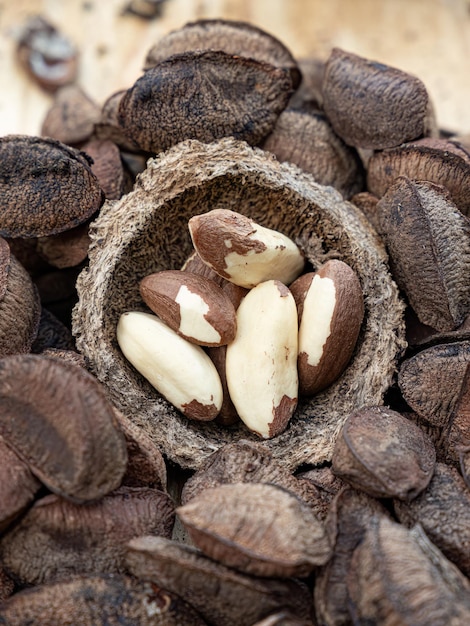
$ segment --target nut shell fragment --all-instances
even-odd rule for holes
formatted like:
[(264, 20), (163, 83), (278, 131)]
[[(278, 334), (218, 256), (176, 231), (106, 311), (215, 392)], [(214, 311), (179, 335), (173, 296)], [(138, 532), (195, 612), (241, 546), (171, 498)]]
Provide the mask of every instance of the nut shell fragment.
[(0, 357), (16, 354), (30, 352), (38, 332), (41, 314), (41, 305), (37, 288), (33, 283), (28, 272), (10, 251), (7, 241), (0, 236)]
[(431, 624), (440, 624), (448, 626), (460, 626), (470, 621), (470, 586), (468, 580), (429, 540), (419, 525), (411, 530), (384, 517), (373, 519), (362, 543), (356, 548), (348, 578), (348, 589), (351, 599), (350, 606), (354, 623), (386, 624), (412, 624), (416, 626), (427, 626)]
[(41, 135), (55, 139), (67, 145), (79, 144), (89, 139), (93, 132), (95, 123), (99, 121), (101, 113), (100, 107), (77, 85), (69, 85), (61, 88), (56, 92), (53, 103), (47, 112), (41, 127)]
[(6, 528), (22, 513), (33, 500), (35, 495), (39, 491), (41, 484), (33, 475), (26, 464), (18, 456), (5, 442), (0, 436), (0, 533), (3, 533)]
[(242, 483), (270, 483), (288, 490), (299, 498), (309, 503), (317, 492), (316, 487), (311, 485), (310, 481), (300, 479), (290, 473), (281, 462), (274, 460), (269, 450), (260, 442), (253, 442), (245, 439), (235, 443), (227, 444), (212, 454), (202, 466), (185, 482), (181, 496), (181, 501), (183, 505), (206, 490), (225, 484)]
[(177, 594), (184, 600), (193, 606), (211, 626), (245, 626), (253, 623), (270, 613), (281, 609), (288, 610), (298, 617), (306, 618), (311, 616), (311, 595), (308, 587), (295, 579), (264, 578), (248, 575), (226, 567), (206, 557), (194, 547), (157, 537), (144, 536), (130, 541), (128, 545), (127, 562), (129, 570), (134, 576), (152, 581), (166, 589)]
[(448, 426), (453, 412), (457, 407), (459, 396), (468, 366), (470, 362), (470, 341), (455, 341), (431, 346), (404, 360), (400, 367), (398, 378), (398, 384), (403, 397), (407, 403), (417, 414), (428, 422), (441, 428)]
[(453, 201), (460, 211), (465, 215), (470, 215), (470, 153), (462, 146), (451, 141), (432, 138), (420, 139), (397, 147), (375, 152), (370, 158), (367, 169), (367, 182), (368, 190), (379, 198), (385, 194), (388, 188), (398, 176), (402, 175), (414, 180), (426, 180), (446, 187), (450, 193)]
[(394, 510), (400, 522), (411, 528), (416, 524), (420, 524), (427, 536), (443, 553), (452, 562), (468, 577), (470, 573), (470, 492), (457, 470), (443, 463), (437, 463), (432, 479), (426, 489), (411, 502), (394, 501)]
[(124, 573), (126, 545), (132, 538), (146, 534), (160, 535), (167, 538), (171, 537), (175, 516), (173, 502), (167, 494), (156, 489), (122, 487), (92, 503), (76, 505), (54, 495), (48, 495), (36, 501), (27, 512), (0, 540), (0, 553), (5, 570), (15, 579), (24, 584), (32, 585), (66, 579), (77, 574)]
[(347, 199), (364, 189), (365, 183), (365, 173), (360, 159), (356, 151), (345, 143), (333, 130), (324, 114), (318, 111), (309, 113), (287, 109), (280, 114), (272, 132), (261, 145), (263, 149), (273, 153), (282, 162), (291, 162), (312, 175), (317, 182), (323, 185), (330, 185), (337, 189)]
[(349, 610), (350, 600), (347, 587), (347, 577), (354, 551), (363, 538), (374, 517), (388, 515), (385, 507), (376, 499), (346, 486), (336, 496), (331, 504), (327, 525), (328, 532), (335, 537), (333, 554), (330, 560), (316, 572), (314, 591), (314, 597), (317, 619), (322, 623), (337, 626), (349, 624), (351, 618)]
[(118, 624), (122, 626), (197, 626), (205, 626), (205, 622), (199, 617), (195, 610), (177, 596), (148, 581), (144, 581), (120, 574), (104, 574), (93, 576), (79, 576), (67, 581), (37, 586), (17, 593), (0, 607), (0, 624), (7, 626), (25, 626), (36, 622), (40, 615), (41, 626), (53, 626), (69, 624), (76, 624), (82, 626), (96, 626), (100, 624)]

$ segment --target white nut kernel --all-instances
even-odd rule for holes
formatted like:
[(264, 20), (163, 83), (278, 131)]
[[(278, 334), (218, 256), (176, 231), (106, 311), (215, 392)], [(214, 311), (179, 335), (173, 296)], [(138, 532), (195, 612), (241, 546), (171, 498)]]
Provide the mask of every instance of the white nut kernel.
[(261, 226), (244, 215), (225, 209), (215, 209), (204, 214), (193, 216), (189, 221), (189, 228), (193, 243), (201, 259), (211, 267), (221, 276), (242, 287), (252, 288), (261, 282), (274, 279), (289, 284), (301, 274), (305, 264), (303, 253), (291, 239), (278, 231)]
[(247, 427), (264, 438), (274, 437), (285, 429), (297, 405), (298, 387), (297, 362), (298, 336), (297, 310), (293, 296), (285, 285), (278, 281), (270, 280), (260, 284), (249, 292), (242, 301), (237, 311), (237, 334), (235, 340), (227, 346), (226, 365), (227, 384), (232, 401), (240, 417)]
[(211, 360), (201, 347), (189, 342), (177, 334), (155, 315), (136, 311), (122, 314), (117, 325), (117, 337), (118, 343), (126, 359), (170, 402), (186, 416), (191, 419), (206, 421), (214, 419), (218, 414), (222, 405), (222, 387), (220, 378)]

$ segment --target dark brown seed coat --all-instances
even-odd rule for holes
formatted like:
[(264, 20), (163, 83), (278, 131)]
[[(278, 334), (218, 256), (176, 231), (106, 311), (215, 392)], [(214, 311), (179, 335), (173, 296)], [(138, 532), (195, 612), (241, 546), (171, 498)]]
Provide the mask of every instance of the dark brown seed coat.
[(19, 592), (0, 607), (0, 626), (28, 626), (38, 623), (39, 616), (41, 626), (96, 626), (100, 625), (117, 626), (205, 626), (205, 622), (199, 616), (195, 610), (177, 596), (148, 581), (143, 581), (124, 575), (103, 575), (76, 577), (70, 580), (47, 585), (40, 585)]
[(307, 586), (295, 579), (262, 578), (243, 574), (209, 559), (193, 547), (156, 537), (141, 537), (129, 542), (127, 560), (129, 570), (134, 576), (155, 582), (171, 592), (176, 593), (197, 610), (210, 626), (245, 626), (253, 623), (270, 613), (281, 610), (289, 610), (296, 616), (303, 618), (311, 617), (312, 607), (311, 594)]
[(0, 138), (0, 193), (2, 197), (2, 208), (0, 220), (0, 235), (14, 237), (34, 237), (48, 235), (64, 231), (80, 224), (85, 221), (101, 207), (104, 197), (96, 177), (91, 170), (90, 162), (84, 154), (55, 140), (31, 136), (10, 135)]
[(347, 200), (365, 188), (365, 175), (362, 163), (356, 151), (345, 143), (333, 130), (325, 115), (320, 112), (308, 113), (291, 110), (285, 110), (280, 115), (272, 132), (260, 145), (263, 149), (273, 153), (280, 161), (293, 163), (312, 175), (319, 184), (335, 187)]
[(426, 181), (413, 181), (401, 175), (392, 184), (377, 205), (381, 233), (389, 251), (393, 275), (404, 292), (420, 321), (440, 331), (454, 330), (463, 323), (470, 310), (470, 222), (452, 201), (450, 194), (445, 187)]
[(113, 409), (100, 385), (93, 376), (78, 366), (33, 354), (8, 356), (0, 360), (0, 434), (5, 440), (29, 466), (31, 470), (49, 489), (74, 501), (81, 502), (96, 499), (118, 487), (126, 468), (127, 456), (124, 437), (115, 425)]
[(291, 75), (294, 89), (299, 85), (301, 76), (297, 63), (291, 53), (282, 42), (264, 30), (249, 23), (240, 21), (221, 19), (202, 19), (185, 24), (181, 29), (172, 31), (162, 38), (149, 50), (143, 69), (147, 70), (172, 55), (194, 50), (221, 50), (232, 55), (247, 57), (268, 63), (276, 67), (287, 69)]
[(431, 479), (435, 467), (436, 453), (431, 439), (415, 424), (397, 412), (385, 407), (365, 407), (349, 415), (336, 441), (332, 459), (333, 472), (352, 486), (374, 497), (392, 497), (408, 501), (414, 498), (425, 489)]
[(285, 108), (292, 91), (292, 82), (288, 71), (251, 59), (235, 56), (219, 51), (195, 51), (175, 55), (161, 62), (146, 72), (122, 98), (119, 107), (118, 119), (127, 136), (137, 143), (142, 150), (157, 153), (187, 139), (195, 139), (208, 143), (227, 136), (246, 141), (252, 145), (258, 144), (272, 129), (280, 112)]
[(125, 573), (124, 560), (127, 542), (141, 535), (160, 535), (167, 538), (171, 536), (175, 516), (173, 503), (168, 495), (156, 489), (122, 487), (92, 503), (78, 505), (69, 502), (55, 495), (48, 495), (36, 501), (27, 512), (0, 540), (0, 555), (6, 572), (22, 584), (33, 585), (65, 579), (76, 574)]
[(177, 514), (187, 529), (194, 544), (209, 557), (227, 566), (232, 567), (244, 573), (265, 577), (306, 577), (318, 566), (324, 565), (332, 555), (331, 546), (323, 524), (318, 521), (309, 507), (293, 493), (274, 485), (264, 483), (224, 484), (205, 490), (177, 510)]
[(335, 131), (347, 144), (361, 148), (380, 149), (396, 146), (428, 134), (431, 126), (430, 121), (432, 117), (430, 101), (426, 88), (420, 79), (395, 68), (362, 57), (345, 51), (335, 47), (325, 65), (322, 89), (324, 109)]

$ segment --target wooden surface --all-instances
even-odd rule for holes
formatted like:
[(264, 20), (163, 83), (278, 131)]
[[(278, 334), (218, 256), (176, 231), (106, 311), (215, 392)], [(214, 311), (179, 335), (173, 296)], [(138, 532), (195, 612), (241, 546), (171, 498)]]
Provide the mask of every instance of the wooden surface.
[(165, 0), (162, 17), (149, 21), (121, 12), (128, 0), (0, 0), (0, 134), (17, 133), (38, 134), (42, 120), (51, 100), (29, 79), (15, 61), (15, 34), (29, 15), (39, 13), (48, 18), (76, 44), (80, 51), (80, 72), (79, 81), (88, 94), (101, 103), (115, 90), (129, 87), (139, 76), (147, 50), (167, 32), (197, 18), (222, 17), (245, 20), (263, 28), (282, 40), (298, 58), (311, 55), (326, 59), (332, 46), (337, 46), (413, 73), (424, 81), (434, 101), (439, 126), (453, 132), (470, 134), (470, 0)]

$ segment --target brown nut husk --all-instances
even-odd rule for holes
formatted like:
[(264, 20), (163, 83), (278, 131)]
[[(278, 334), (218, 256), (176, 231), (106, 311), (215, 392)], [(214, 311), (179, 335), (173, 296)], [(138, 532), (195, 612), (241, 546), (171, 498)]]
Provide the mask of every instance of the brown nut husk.
[(375, 152), (370, 158), (367, 169), (367, 186), (369, 191), (380, 198), (385, 194), (388, 188), (398, 176), (404, 175), (413, 180), (426, 180), (446, 187), (450, 193), (453, 201), (460, 211), (465, 215), (470, 215), (470, 152), (458, 143), (443, 139), (425, 138), (420, 140), (407, 143), (397, 147)]
[(322, 90), (322, 86), (325, 64), (325, 60), (317, 57), (304, 57), (296, 59), (302, 76), (302, 81), (292, 96), (288, 105), (290, 109), (311, 113), (321, 112), (323, 99)]
[(0, 553), (3, 566), (9, 575), (22, 584), (33, 585), (65, 579), (77, 574), (124, 573), (126, 545), (132, 538), (147, 534), (170, 538), (175, 518), (174, 504), (167, 494), (156, 489), (121, 487), (97, 501), (83, 505), (74, 504), (52, 494), (37, 500), (27, 512), (0, 540)]
[(75, 342), (70, 329), (66, 326), (54, 315), (46, 308), (42, 306), (37, 335), (31, 347), (31, 352), (38, 354), (48, 349), (75, 350)]
[(111, 200), (119, 199), (123, 194), (125, 190), (127, 182), (123, 164), (119, 148), (114, 142), (109, 140), (92, 139), (81, 146), (81, 150), (91, 157), (93, 161), (91, 168), (93, 172), (98, 179), (100, 185), (105, 195), (106, 199)]
[(382, 498), (391, 497), (406, 501), (411, 500), (426, 488), (433, 474), (436, 458), (435, 448), (430, 438), (415, 424), (399, 413), (385, 407), (364, 407), (356, 412), (349, 415), (336, 442), (333, 453), (332, 466), (334, 473), (354, 487), (365, 492), (374, 497)]
[(246, 440), (242, 440), (236, 443), (227, 444), (211, 455), (207, 460), (185, 483), (181, 495), (181, 501), (183, 505), (206, 490), (225, 484), (244, 483), (269, 483), (287, 489), (308, 504), (317, 496), (317, 488), (307, 480), (300, 479), (291, 474), (281, 463), (273, 459), (269, 450), (260, 443)]
[(25, 354), (0, 358), (0, 434), (21, 459), (26, 462), (34, 475), (52, 491), (77, 503), (97, 499), (118, 487), (126, 469), (127, 457), (124, 437), (115, 425), (113, 409), (98, 381), (81, 367), (39, 355)]
[(181, 28), (173, 31), (164, 36), (148, 52), (144, 67), (147, 70), (172, 55), (194, 50), (222, 50), (228, 54), (247, 57), (266, 62), (276, 67), (283, 68), (289, 70), (294, 88), (299, 85), (301, 76), (297, 63), (291, 53), (282, 42), (266, 31), (247, 22), (222, 19), (201, 19), (186, 24)]
[(33, 500), (36, 494), (41, 487), (41, 483), (33, 476), (26, 463), (22, 461), (14, 451), (8, 446), (4, 440), (0, 436), (0, 533), (3, 533), (6, 528), (22, 513)]
[(378, 202), (377, 208), (381, 233), (389, 252), (393, 276), (406, 295), (411, 306), (421, 322), (440, 331), (454, 330), (463, 323), (470, 310), (470, 282), (467, 277), (470, 266), (470, 222), (452, 201), (450, 194), (445, 187), (426, 181), (414, 181), (401, 175), (391, 184), (386, 193)]
[(398, 356), (404, 348), (403, 304), (387, 268), (385, 251), (364, 216), (333, 189), (320, 186), (294, 166), (279, 163), (265, 152), (232, 139), (211, 143), (185, 142), (150, 162), (148, 170), (140, 176), (136, 189), (112, 206), (106, 204), (92, 228), (89, 269), (78, 278), (79, 301), (74, 312), (73, 330), (80, 351), (89, 358), (93, 372), (105, 383), (116, 406), (145, 429), (168, 457), (186, 467), (197, 468), (205, 458), (224, 444), (244, 438), (255, 440), (242, 425), (223, 430), (215, 424), (191, 424), (144, 382), (123, 358), (116, 343), (116, 327), (121, 313), (132, 308), (142, 308), (143, 304), (138, 289), (139, 280), (151, 272), (180, 268), (193, 249), (186, 225), (190, 217), (218, 206), (242, 212), (266, 227), (277, 229), (295, 240), (312, 264), (319, 266), (329, 254), (341, 258), (357, 272), (364, 293), (365, 320), (354, 357), (340, 381), (313, 399), (300, 403), (286, 431), (265, 444), (287, 467), (294, 468), (303, 463), (319, 463), (330, 458), (335, 438), (346, 415), (359, 406), (369, 403), (380, 403), (392, 377)]
[(378, 500), (346, 486), (336, 496), (331, 504), (330, 511), (327, 521), (327, 529), (330, 535), (334, 537), (334, 547), (331, 559), (316, 572), (314, 591), (315, 610), (319, 623), (335, 626), (350, 624), (349, 601), (347, 586), (347, 577), (354, 550), (361, 542), (374, 516), (388, 515), (387, 510)]
[(143, 430), (126, 417), (119, 411), (115, 410), (115, 415), (117, 423), (125, 438), (128, 455), (128, 461), (125, 474), (122, 481), (122, 485), (130, 487), (149, 487), (166, 492), (167, 484), (167, 472), (164, 459), (159, 449)]
[(29, 274), (11, 252), (7, 241), (0, 236), (0, 357), (22, 353), (26, 353), (30, 351), (38, 332), (41, 314), (41, 305), (37, 288), (33, 283)]
[(419, 523), (428, 537), (443, 553), (452, 562), (468, 577), (470, 573), (470, 491), (467, 487), (462, 477), (457, 470), (443, 463), (437, 463), (432, 479), (426, 489), (411, 502), (394, 501), (394, 511), (399, 521), (409, 527)]
[(75, 365), (86, 369), (86, 361), (84, 357), (79, 353), (72, 349), (45, 348), (47, 349), (42, 350), (40, 354), (43, 356), (47, 357)]
[(459, 396), (470, 360), (470, 341), (465, 340), (433, 345), (404, 360), (401, 365), (398, 376), (398, 384), (403, 397), (412, 410), (425, 420), (439, 427), (447, 427), (454, 411), (457, 407)]
[(311, 617), (312, 607), (311, 593), (306, 585), (295, 579), (262, 578), (238, 572), (206, 557), (194, 547), (168, 540), (161, 537), (144, 536), (131, 540), (128, 545), (127, 560), (129, 572), (137, 577), (152, 581), (166, 589), (177, 594), (196, 609), (210, 626), (244, 626), (257, 621), (271, 612), (288, 609), (293, 615), (303, 618)]
[(104, 199), (103, 193), (96, 177), (92, 172), (90, 163), (86, 155), (73, 148), (52, 139), (20, 135), (8, 135), (0, 139), (0, 159), (2, 163), (2, 172), (0, 178), (0, 190), (3, 205), (0, 220), (0, 234), (4, 236), (17, 237), (36, 237), (58, 233), (67, 230), (84, 222), (99, 209)]
[(123, 89), (113, 93), (106, 99), (102, 106), (100, 119), (94, 126), (94, 137), (99, 140), (109, 140), (115, 143), (122, 150), (126, 150), (130, 154), (134, 156), (142, 156), (136, 143), (126, 136), (118, 121), (118, 114), (120, 102), (127, 90)]
[(435, 126), (431, 103), (426, 88), (420, 79), (395, 68), (362, 57), (335, 47), (326, 63), (322, 86), (323, 107), (335, 131), (347, 144), (361, 148), (382, 149), (395, 146), (428, 135)]
[(38, 586), (18, 592), (0, 607), (0, 626), (26, 626), (37, 622), (39, 615), (41, 626), (63, 626), (67, 625), (94, 626), (102, 624), (130, 626), (205, 626), (205, 622), (199, 616), (195, 610), (177, 596), (159, 587), (153, 583), (118, 574), (77, 577), (63, 582)]
[(332, 555), (332, 547), (323, 524), (317, 520), (311, 509), (293, 493), (275, 485), (262, 483), (223, 484), (204, 491), (176, 510), (195, 546), (211, 559), (245, 573), (265, 577), (306, 577), (317, 567), (326, 563)]
[(305, 171), (311, 173), (317, 182), (323, 185), (331, 185), (336, 189), (347, 199), (365, 188), (365, 175), (362, 163), (356, 151), (345, 143), (333, 130), (325, 115), (320, 112), (308, 113), (292, 110), (285, 110), (280, 115), (272, 132), (261, 145), (263, 149), (273, 153), (282, 162), (290, 162), (295, 164)]
[(366, 191), (357, 193), (349, 200), (358, 207), (366, 216), (378, 233), (380, 232), (379, 222), (377, 212), (377, 204), (379, 199), (373, 194)]
[(348, 590), (351, 600), (350, 605), (352, 624), (412, 624), (416, 626), (428, 626), (432, 624), (450, 626), (462, 626), (470, 621), (470, 585), (468, 580), (429, 540), (419, 525), (410, 530), (384, 516), (372, 520), (363, 541), (354, 552), (348, 577)]
[(2, 603), (15, 592), (15, 584), (13, 580), (8, 576), (2, 568), (0, 568), (0, 602)]
[(278, 116), (285, 107), (292, 92), (292, 82), (289, 71), (249, 58), (233, 55), (217, 50), (186, 52), (169, 57), (147, 71), (124, 95), (119, 104), (118, 120), (126, 135), (143, 150), (155, 153), (165, 150), (183, 140), (194, 139), (208, 143), (221, 138), (231, 136), (255, 145), (271, 132)]
[(298, 481), (303, 485), (310, 485), (304, 489), (306, 494), (312, 493), (312, 487), (314, 490), (311, 498), (301, 494), (299, 495), (308, 502), (313, 509), (317, 518), (321, 521), (325, 521), (328, 515), (331, 504), (337, 494), (345, 487), (345, 483), (333, 473), (331, 466), (327, 466), (315, 468), (301, 472), (296, 475)]
[(68, 268), (77, 266), (86, 260), (89, 246), (89, 223), (88, 221), (63, 232), (43, 237), (38, 237), (36, 241), (36, 248), (38, 253), (48, 262), (50, 266), (60, 269)]
[(63, 87), (56, 92), (53, 102), (46, 114), (41, 127), (41, 135), (55, 139), (69, 145), (79, 144), (89, 139), (93, 132), (95, 123), (99, 121), (101, 114), (100, 107), (85, 92), (79, 85), (69, 85)]
[(469, 485), (469, 481), (470, 439), (470, 367), (468, 364), (466, 370), (456, 405), (451, 415), (447, 426), (443, 431), (440, 443), (442, 447), (443, 457), (447, 463), (456, 465), (460, 471), (467, 485)]

